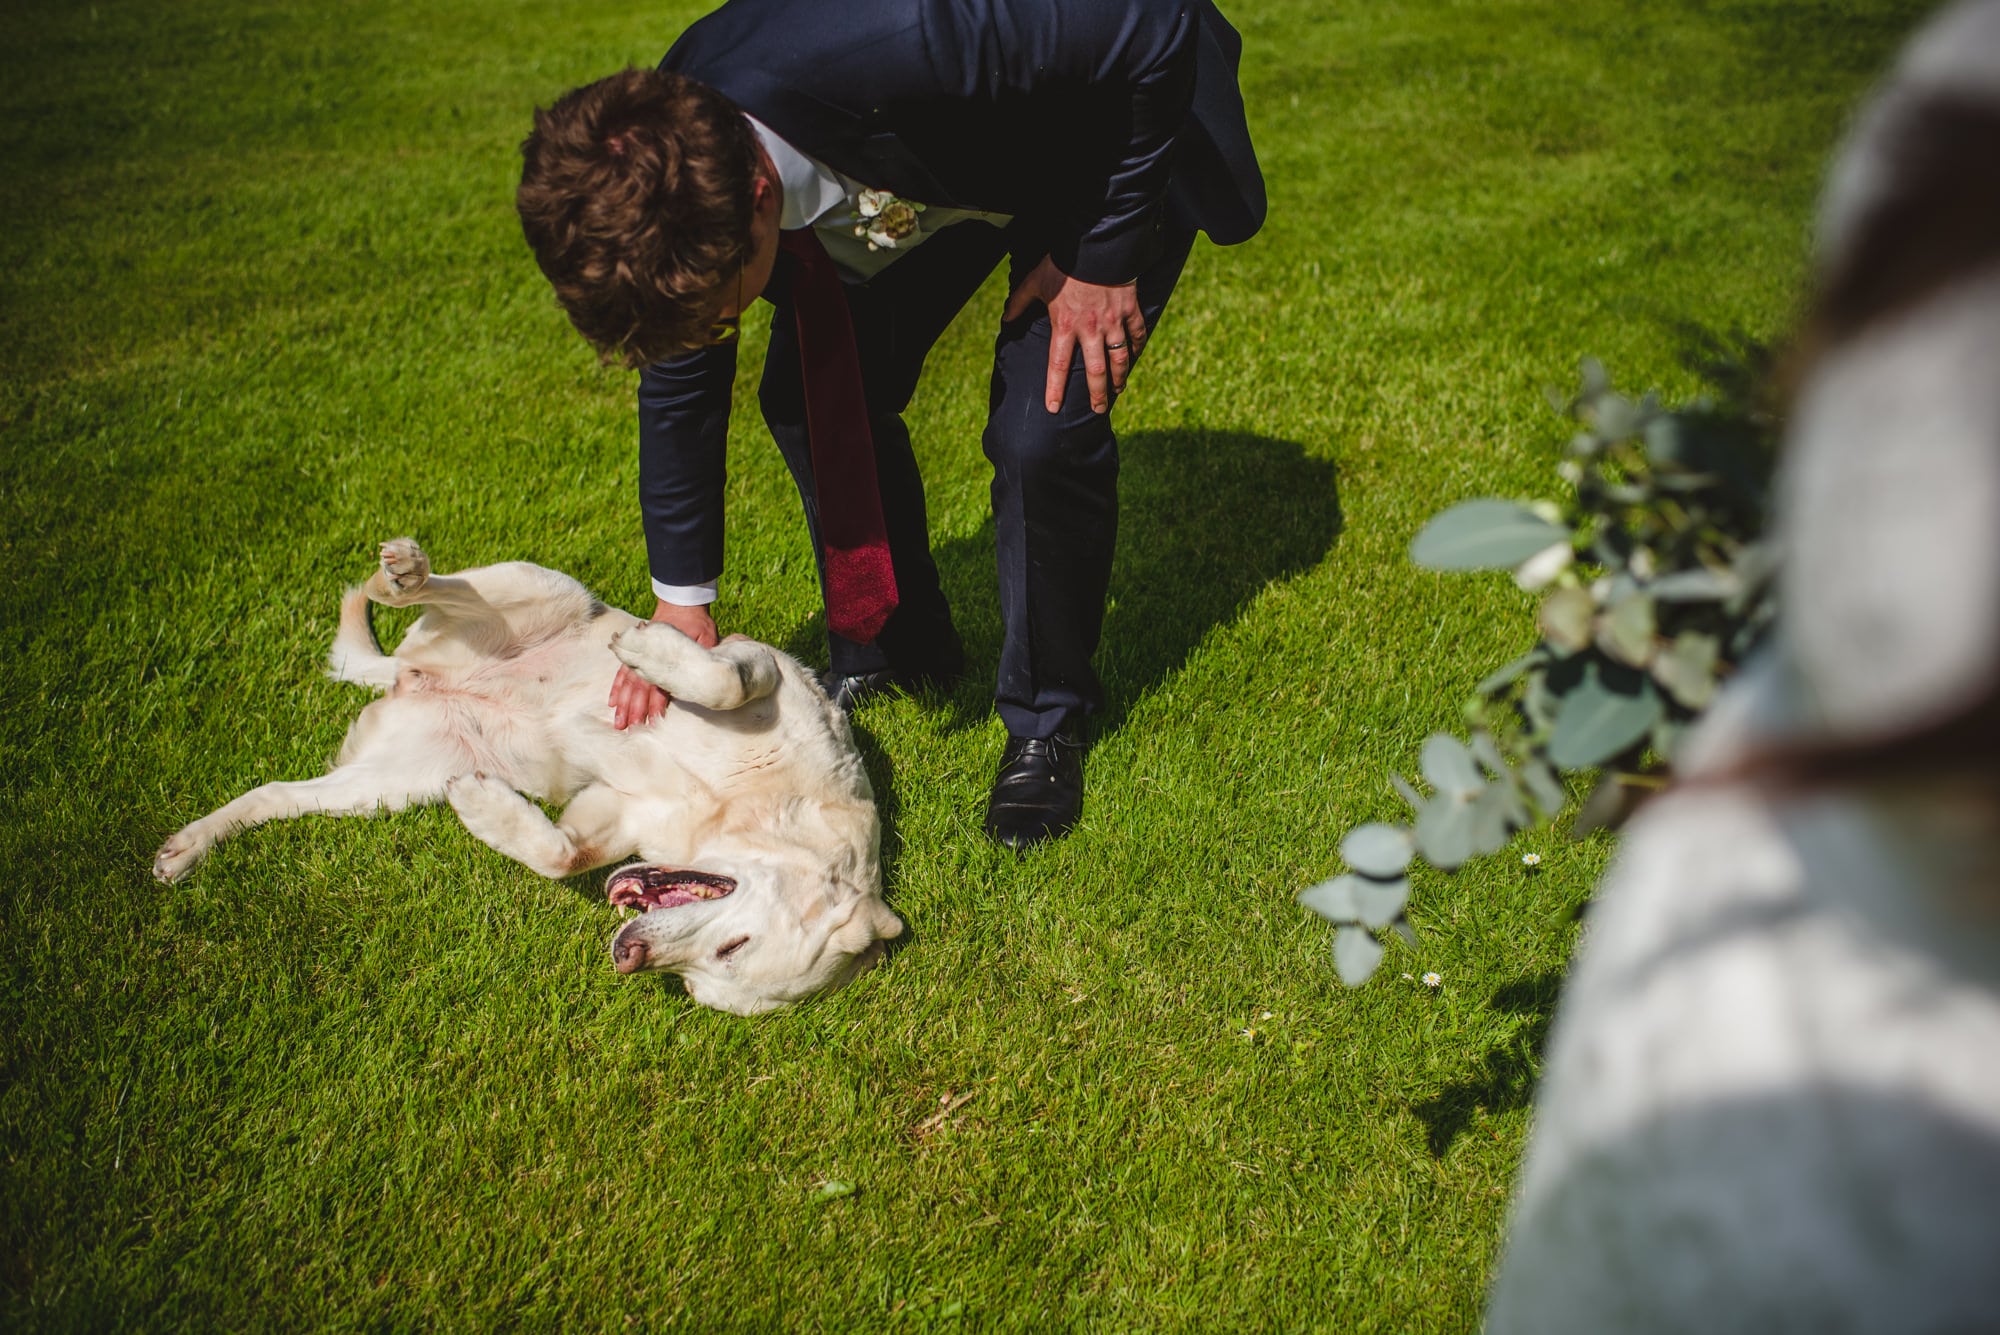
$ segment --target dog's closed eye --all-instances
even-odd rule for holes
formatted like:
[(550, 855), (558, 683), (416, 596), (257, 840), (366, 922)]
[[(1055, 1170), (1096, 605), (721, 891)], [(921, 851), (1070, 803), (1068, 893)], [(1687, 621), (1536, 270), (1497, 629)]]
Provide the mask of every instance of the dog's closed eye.
[(750, 937), (746, 935), (737, 938), (725, 944), (716, 951), (715, 958), (720, 959), (726, 959), (743, 946), (748, 943)]

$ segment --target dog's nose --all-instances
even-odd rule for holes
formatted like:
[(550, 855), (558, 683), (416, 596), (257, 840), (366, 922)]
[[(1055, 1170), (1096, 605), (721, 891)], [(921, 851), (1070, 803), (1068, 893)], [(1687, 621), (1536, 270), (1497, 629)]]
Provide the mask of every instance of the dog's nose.
[(628, 974), (643, 967), (647, 958), (648, 950), (645, 941), (632, 937), (622, 937), (614, 941), (612, 951), (615, 969), (621, 974)]

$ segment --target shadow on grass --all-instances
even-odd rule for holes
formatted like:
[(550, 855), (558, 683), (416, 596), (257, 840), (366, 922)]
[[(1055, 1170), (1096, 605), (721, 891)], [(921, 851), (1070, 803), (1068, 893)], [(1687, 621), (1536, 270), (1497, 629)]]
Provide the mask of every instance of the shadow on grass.
[[(1097, 665), (1106, 687), (1106, 706), (1095, 722), (1099, 738), (1119, 729), (1138, 701), (1180, 669), (1211, 630), (1233, 620), (1263, 588), (1316, 567), (1336, 542), (1343, 525), (1334, 463), (1308, 456), (1299, 444), (1250, 433), (1196, 428), (1136, 433), (1120, 438), (1120, 530)], [(991, 693), (1001, 645), (995, 569), (994, 525), (989, 516), (977, 533), (942, 543), (933, 552), (967, 652), (966, 678), (947, 700), (931, 703), (946, 710), (949, 731), (982, 726), (992, 713)], [(894, 886), (900, 805), (891, 760), (862, 725), (855, 728), (882, 814), (884, 883)], [(825, 662), (823, 621), (816, 616), (793, 627), (782, 647), (808, 664)]]
[(1499, 1012), (1526, 1017), (1505, 1041), (1487, 1050), (1467, 1077), (1448, 1086), (1432, 1098), (1416, 1105), (1413, 1110), (1426, 1127), (1428, 1148), (1434, 1157), (1442, 1158), (1479, 1108), (1495, 1114), (1523, 1108), (1530, 1103), (1564, 975), (1557, 970), (1503, 984), (1493, 995), (1488, 1005)]
[[(1106, 688), (1106, 707), (1095, 723), (1099, 737), (1118, 729), (1137, 702), (1181, 667), (1209, 632), (1235, 618), (1264, 587), (1315, 567), (1333, 546), (1343, 526), (1333, 463), (1308, 456), (1299, 444), (1245, 432), (1196, 429), (1138, 432), (1120, 439), (1120, 528), (1097, 664)], [(982, 725), (991, 712), (991, 694), (1000, 648), (993, 523), (989, 517), (976, 534), (946, 541), (933, 552), (969, 657), (965, 680), (944, 705), (951, 730)], [(797, 625), (783, 642), (787, 651), (809, 663), (824, 663), (823, 622), (817, 617)]]

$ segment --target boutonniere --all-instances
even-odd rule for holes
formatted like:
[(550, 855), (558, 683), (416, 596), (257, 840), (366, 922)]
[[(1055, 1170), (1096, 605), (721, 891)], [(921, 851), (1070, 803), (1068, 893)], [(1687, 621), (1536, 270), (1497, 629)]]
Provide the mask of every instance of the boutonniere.
[(902, 199), (890, 192), (863, 189), (857, 197), (856, 212), (861, 220), (854, 228), (855, 235), (866, 239), (870, 251), (895, 248), (898, 242), (917, 233), (919, 224), (918, 215), (926, 207), (922, 204)]

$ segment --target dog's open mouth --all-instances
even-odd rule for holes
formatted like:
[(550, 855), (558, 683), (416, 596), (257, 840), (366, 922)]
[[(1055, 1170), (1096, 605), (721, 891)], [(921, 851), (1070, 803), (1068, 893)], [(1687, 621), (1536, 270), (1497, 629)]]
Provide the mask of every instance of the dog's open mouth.
[(614, 905), (648, 911), (658, 908), (668, 908), (724, 898), (737, 888), (732, 878), (698, 871), (637, 864), (618, 869), (606, 882), (607, 899)]

